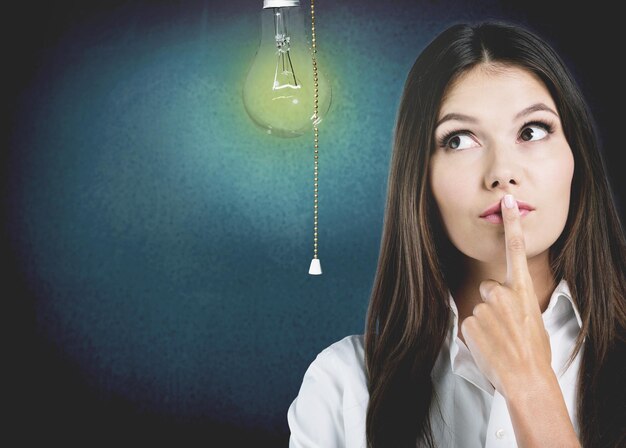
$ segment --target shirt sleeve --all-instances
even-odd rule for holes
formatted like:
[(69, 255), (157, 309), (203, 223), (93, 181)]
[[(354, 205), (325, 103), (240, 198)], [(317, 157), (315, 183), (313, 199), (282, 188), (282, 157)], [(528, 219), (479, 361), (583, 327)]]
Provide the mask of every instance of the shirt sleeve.
[(305, 373), (301, 387), (297, 396), (288, 409), (288, 421), (290, 432), (289, 448), (311, 448), (315, 447), (332, 448), (344, 447), (345, 441), (343, 418), (343, 390), (341, 372), (338, 366), (336, 356), (331, 350), (327, 349), (317, 356)]

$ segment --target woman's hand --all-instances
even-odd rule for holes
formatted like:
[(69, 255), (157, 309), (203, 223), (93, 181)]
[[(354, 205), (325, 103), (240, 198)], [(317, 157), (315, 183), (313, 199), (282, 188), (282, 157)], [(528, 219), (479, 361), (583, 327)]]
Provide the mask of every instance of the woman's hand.
[[(527, 448), (555, 446), (581, 448), (569, 416), (557, 378), (551, 366), (551, 347), (527, 264), (524, 238), (517, 204), (511, 195), (506, 195), (501, 205), (505, 233), (507, 274), (504, 284), (489, 279), (480, 283), (480, 294), (484, 301), (474, 307), (472, 316), (467, 317), (462, 323), (461, 330), (477, 365), (506, 400), (517, 443), (520, 448)], [(511, 208), (504, 206), (507, 196), (514, 202)]]
[[(480, 294), (484, 302), (474, 306), (473, 315), (466, 318), (461, 325), (461, 331), (477, 365), (499, 392), (506, 398), (509, 392), (532, 386), (550, 375), (554, 375), (551, 366), (551, 349), (549, 337), (545, 329), (541, 312), (528, 268), (525, 250), (525, 241), (517, 202), (508, 194), (501, 202), (501, 209), (505, 234), (507, 273), (505, 283), (500, 283), (494, 280), (486, 280), (480, 283)], [(505, 200), (509, 196), (512, 208), (506, 206)]]

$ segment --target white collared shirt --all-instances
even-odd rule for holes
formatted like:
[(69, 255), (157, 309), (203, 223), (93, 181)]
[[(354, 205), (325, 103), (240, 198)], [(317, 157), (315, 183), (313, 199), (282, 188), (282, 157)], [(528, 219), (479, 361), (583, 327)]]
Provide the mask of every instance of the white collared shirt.
[[(351, 335), (325, 348), (307, 368), (299, 393), (288, 409), (288, 421), (291, 434), (289, 444), (290, 448), (318, 447), (323, 448), (345, 447), (350, 448), (366, 448), (365, 426), (367, 406), (369, 398), (364, 363), (363, 335)], [(448, 333), (431, 374), (443, 416), (443, 421), (437, 412), (431, 412), (431, 421), (436, 445), (441, 447), (475, 448), (517, 447), (513, 428), (504, 397), (495, 389), (477, 367), (468, 348), (458, 337), (458, 311), (453, 298), (449, 295), (452, 311)], [(552, 367), (557, 377), (571, 421), (577, 434), (579, 434), (576, 411), (577, 390), (576, 386), (582, 348), (568, 368), (563, 371), (567, 360), (572, 353), (582, 322), (566, 281), (562, 280), (557, 286), (542, 317), (550, 338), (552, 357)]]

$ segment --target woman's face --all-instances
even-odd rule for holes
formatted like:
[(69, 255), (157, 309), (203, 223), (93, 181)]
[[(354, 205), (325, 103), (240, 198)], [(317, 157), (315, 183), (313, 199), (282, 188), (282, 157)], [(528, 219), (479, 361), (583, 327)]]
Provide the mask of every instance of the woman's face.
[(567, 220), (574, 166), (573, 154), (564, 135), (555, 104), (547, 88), (537, 76), (526, 70), (515, 66), (490, 64), (478, 66), (465, 73), (449, 87), (442, 103), (435, 132), (436, 148), (431, 159), (430, 172), (431, 187), (449, 238), (462, 253), (473, 259), (488, 263), (505, 263), (504, 230), (500, 215), (481, 217), (487, 209), (499, 203), (505, 194), (510, 193), (519, 201), (527, 204), (532, 211), (524, 212), (520, 206), (528, 259), (547, 251), (561, 234)]

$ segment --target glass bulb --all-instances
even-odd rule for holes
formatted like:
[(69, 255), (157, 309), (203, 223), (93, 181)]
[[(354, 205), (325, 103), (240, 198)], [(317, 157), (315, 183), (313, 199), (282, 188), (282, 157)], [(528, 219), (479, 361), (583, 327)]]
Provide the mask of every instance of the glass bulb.
[[(243, 91), (243, 100), (246, 111), (255, 124), (271, 135), (282, 137), (297, 137), (312, 129), (314, 116), (314, 87), (312, 53), (305, 31), (305, 25), (300, 6), (285, 6), (281, 7), (265, 7), (262, 11), (262, 35), (254, 60), (248, 72)], [(318, 125), (326, 115), (331, 105), (331, 86), (322, 72), (318, 68)], [(284, 2), (291, 3), (299, 4), (299, 2)]]

